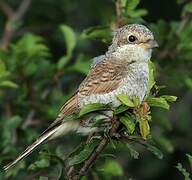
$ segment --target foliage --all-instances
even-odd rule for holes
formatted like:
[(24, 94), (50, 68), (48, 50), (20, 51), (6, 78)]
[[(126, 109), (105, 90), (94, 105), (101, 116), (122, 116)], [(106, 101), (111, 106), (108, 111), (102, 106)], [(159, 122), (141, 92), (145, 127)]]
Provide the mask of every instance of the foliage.
[[(182, 174), (183, 175), (185, 180), (191, 180), (190, 176), (191, 176), (189, 172), (187, 172), (187, 170), (183, 167), (181, 163), (178, 163), (176, 167)], [(187, 157), (190, 164), (192, 170), (192, 156), (190, 154), (186, 154)]]
[[(13, 159), (28, 145), (34, 141), (38, 136), (56, 117), (61, 106), (73, 93), (88, 71), (92, 58), (105, 52), (111, 40), (111, 33), (115, 28), (117, 22), (115, 10), (115, 0), (107, 1), (100, 0), (95, 1), (44, 0), (32, 2), (24, 17), (12, 23), (13, 30), (7, 48), (3, 48), (3, 42), (1, 40), (0, 61), (0, 126), (1, 130), (0, 137), (1, 142), (0, 147), (1, 151), (0, 162), (1, 166)], [(121, 121), (121, 131), (129, 138), (122, 141), (115, 138), (110, 140), (110, 144), (90, 171), (87, 178), (104, 179), (130, 179), (179, 179), (178, 170), (183, 174), (185, 178), (190, 178), (190, 172), (185, 164), (186, 160), (182, 154), (190, 153), (187, 156), (191, 165), (191, 118), (192, 114), (191, 107), (192, 73), (191, 69), (192, 49), (192, 35), (191, 2), (187, 0), (171, 1), (153, 1), (142, 0), (120, 0), (122, 7), (123, 18), (126, 23), (143, 23), (148, 25), (153, 31), (160, 46), (153, 54), (153, 59), (149, 61), (150, 75), (146, 100), (150, 108), (145, 104), (139, 106), (137, 98), (130, 99), (122, 93), (117, 98), (123, 103), (120, 107), (113, 109), (115, 117)], [(73, 165), (79, 169), (83, 161), (88, 158), (100, 141), (96, 136), (88, 145), (78, 143), (86, 141), (84, 136), (70, 134), (60, 139), (42, 146), (40, 153), (34, 153), (7, 173), (0, 172), (0, 179), (64, 179), (66, 174), (64, 166), (66, 162)], [(92, 127), (102, 124), (106, 117), (99, 114), (101, 109), (109, 110), (110, 106), (105, 106), (101, 104), (93, 104), (84, 107), (76, 118), (95, 113), (99, 115)], [(5, 27), (8, 19), (7, 15), (1, 11), (0, 16), (0, 35), (3, 40)], [(16, 9), (22, 2), (18, 0), (14, 1), (6, 1), (11, 8)], [(183, 162), (178, 164), (176, 170), (174, 162)], [(172, 104), (178, 96), (177, 103)], [(157, 155), (157, 159), (151, 154)]]

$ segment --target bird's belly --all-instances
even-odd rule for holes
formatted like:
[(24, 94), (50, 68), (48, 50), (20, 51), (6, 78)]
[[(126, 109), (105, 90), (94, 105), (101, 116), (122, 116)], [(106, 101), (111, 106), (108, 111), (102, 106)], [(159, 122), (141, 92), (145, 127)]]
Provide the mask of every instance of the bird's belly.
[(115, 90), (108, 93), (102, 94), (98, 94), (87, 96), (83, 96), (79, 98), (79, 103), (80, 107), (81, 107), (87, 104), (95, 103), (110, 104), (114, 107), (118, 107), (121, 104), (117, 97), (118, 94), (127, 94), (130, 98), (134, 96), (138, 97), (140, 100), (140, 102), (142, 102), (146, 94), (147, 90), (147, 84), (148, 78), (143, 78), (143, 80), (139, 81), (136, 80), (131, 78), (125, 78), (122, 82), (120, 86)]

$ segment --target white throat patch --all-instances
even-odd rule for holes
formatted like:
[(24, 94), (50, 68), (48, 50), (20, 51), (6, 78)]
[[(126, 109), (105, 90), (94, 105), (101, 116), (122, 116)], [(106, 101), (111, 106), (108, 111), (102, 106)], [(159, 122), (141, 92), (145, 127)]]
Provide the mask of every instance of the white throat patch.
[(131, 44), (126, 44), (128, 45), (125, 45), (118, 47), (116, 51), (112, 53), (115, 58), (124, 59), (128, 60), (133, 61), (133, 60), (137, 62), (146, 62), (151, 58), (152, 50), (153, 49), (145, 49), (139, 46), (134, 44), (135, 45)]

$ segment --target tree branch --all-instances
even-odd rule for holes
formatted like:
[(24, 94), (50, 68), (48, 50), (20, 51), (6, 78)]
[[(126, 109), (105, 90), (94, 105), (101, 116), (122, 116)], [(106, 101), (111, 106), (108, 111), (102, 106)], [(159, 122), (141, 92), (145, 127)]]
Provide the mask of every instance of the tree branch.
[(0, 7), (3, 12), (6, 16), (10, 18), (11, 17), (12, 17), (14, 13), (12, 9), (6, 2), (2, 1), (0, 1)]
[[(68, 179), (71, 180), (79, 180), (81, 177), (82, 176), (86, 175), (87, 173), (98, 158), (101, 153), (109, 143), (111, 138), (114, 137), (119, 126), (119, 121), (115, 119), (112, 119), (112, 127), (110, 131), (108, 136), (104, 136), (98, 146), (93, 152), (89, 158), (85, 161), (78, 174), (76, 176), (75, 171), (75, 170), (74, 166), (70, 167), (67, 173), (68, 175)], [(89, 137), (88, 137), (89, 139), (91, 138)]]
[(23, 0), (17, 10), (14, 12), (10, 6), (6, 3), (1, 1), (0, 3), (0, 7), (6, 15), (8, 18), (6, 23), (5, 26), (1, 42), (1, 48), (5, 50), (8, 48), (8, 45), (15, 30), (15, 28), (13, 26), (14, 23), (21, 20), (28, 9), (30, 5), (32, 0)]
[(109, 139), (108, 137), (104, 137), (101, 141), (99, 145), (92, 154), (88, 160), (86, 160), (82, 168), (80, 169), (79, 176), (82, 176), (86, 174), (92, 166), (100, 154), (105, 148), (108, 144), (109, 143)]
[(23, 0), (16, 12), (15, 11), (14, 19), (18, 21), (18, 20), (22, 19), (23, 15), (24, 16), (30, 5), (32, 0)]
[(123, 16), (124, 12), (124, 8), (121, 0), (116, 0), (115, 7), (116, 5), (116, 12), (117, 20), (116, 21), (117, 27), (120, 27), (124, 25), (124, 17)]

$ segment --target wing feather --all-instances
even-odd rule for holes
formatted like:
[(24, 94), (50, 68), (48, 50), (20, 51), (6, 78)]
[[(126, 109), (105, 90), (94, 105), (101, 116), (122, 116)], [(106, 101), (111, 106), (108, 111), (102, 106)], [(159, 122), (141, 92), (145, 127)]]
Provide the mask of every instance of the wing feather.
[(95, 94), (103, 94), (108, 93), (118, 88), (124, 77), (126, 76), (127, 68), (123, 63), (116, 63), (112, 61), (108, 60), (109, 61), (104, 61), (100, 63), (99, 63), (91, 69), (88, 75), (82, 83), (79, 88), (78, 91), (79, 94), (85, 96), (89, 96)]

